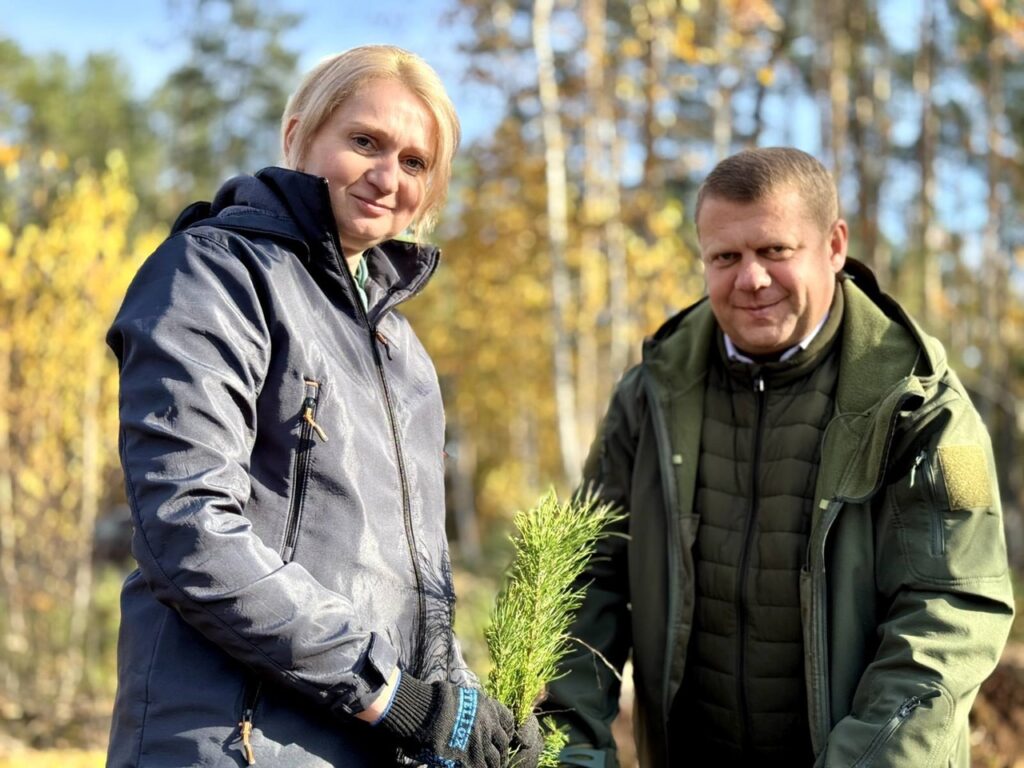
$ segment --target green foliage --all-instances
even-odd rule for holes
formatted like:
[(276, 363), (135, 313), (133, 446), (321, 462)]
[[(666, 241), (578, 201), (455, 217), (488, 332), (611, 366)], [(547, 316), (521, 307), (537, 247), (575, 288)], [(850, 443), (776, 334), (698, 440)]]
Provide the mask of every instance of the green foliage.
[(276, 10), (277, 3), (256, 3), (251, 0), (189, 0), (184, 24), (190, 52), (186, 62), (170, 74), (153, 99), (165, 145), (169, 185), (167, 200), (170, 216), (193, 199), (209, 199), (223, 180), (238, 173), (249, 173), (278, 161), (278, 128), (288, 95), (297, 83), (296, 65), (299, 54), (285, 46), (281, 38), (297, 25), (302, 16)]
[[(514, 521), (519, 534), (514, 543), (515, 555), (506, 583), (496, 602), (491, 624), (485, 634), (493, 664), (486, 686), (487, 692), (510, 708), (518, 723), (526, 720), (547, 683), (556, 677), (558, 661), (567, 653), (569, 645), (568, 631), (575, 611), (582, 602), (583, 588), (579, 580), (598, 540), (611, 522), (619, 519), (610, 506), (598, 504), (593, 498), (576, 498), (561, 504), (554, 491), (549, 491), (533, 509), (516, 513)], [(545, 755), (549, 761), (540, 765), (557, 765), (556, 756), (565, 742), (565, 736), (552, 728), (547, 728)]]

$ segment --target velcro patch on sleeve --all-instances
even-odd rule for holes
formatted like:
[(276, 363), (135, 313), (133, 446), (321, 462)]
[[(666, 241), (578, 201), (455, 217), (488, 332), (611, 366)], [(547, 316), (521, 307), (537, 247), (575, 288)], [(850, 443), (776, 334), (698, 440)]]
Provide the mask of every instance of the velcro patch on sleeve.
[(938, 456), (940, 468), (947, 492), (951, 511), (992, 506), (991, 482), (986, 454), (981, 446), (974, 444), (969, 445), (952, 445), (938, 446)]

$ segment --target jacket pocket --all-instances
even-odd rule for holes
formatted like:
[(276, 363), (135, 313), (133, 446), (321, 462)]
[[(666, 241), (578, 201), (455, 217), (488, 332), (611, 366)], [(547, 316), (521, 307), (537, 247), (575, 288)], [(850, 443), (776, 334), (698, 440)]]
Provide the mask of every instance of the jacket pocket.
[[(909, 573), (926, 583), (943, 585), (1004, 578), (1007, 567), (1001, 517), (998, 502), (977, 491), (971, 499), (956, 483), (968, 486), (971, 491), (980, 486), (987, 494), (991, 476), (984, 464), (985, 456), (980, 446), (940, 446), (936, 449), (928, 447), (917, 454), (908, 473), (890, 487), (890, 498), (901, 549)], [(952, 464), (949, 451), (965, 460), (960, 464)], [(981, 466), (977, 470), (969, 461), (974, 457)], [(967, 502), (979, 502), (979, 506), (967, 506)], [(983, 501), (993, 502), (984, 506)]]
[(853, 768), (869, 768), (879, 753), (907, 720), (911, 717), (918, 707), (924, 702), (938, 697), (942, 694), (937, 690), (932, 690), (920, 695), (913, 695), (904, 700), (882, 727), (869, 744), (863, 755), (858, 759)]
[(927, 449), (924, 449), (916, 456), (912, 470), (911, 486), (915, 481), (915, 475), (919, 476), (923, 488), (926, 501), (931, 513), (930, 517), (931, 529), (931, 555), (936, 556), (943, 556), (946, 550), (945, 524), (943, 510), (938, 501), (937, 497), (934, 474)]
[(300, 421), (300, 431), (293, 468), (290, 501), (280, 553), (283, 561), (287, 563), (292, 560), (298, 539), (305, 495), (310, 473), (314, 438), (324, 442), (328, 441), (328, 436), (316, 419), (320, 399), (321, 383), (315, 380), (306, 379), (299, 417)]

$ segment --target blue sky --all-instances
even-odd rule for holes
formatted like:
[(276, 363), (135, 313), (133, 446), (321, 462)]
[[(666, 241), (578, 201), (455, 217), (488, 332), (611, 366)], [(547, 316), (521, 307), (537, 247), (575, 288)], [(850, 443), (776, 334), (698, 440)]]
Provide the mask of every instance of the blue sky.
[[(444, 20), (453, 2), (445, 0), (277, 0), (278, 8), (303, 14), (303, 22), (286, 37), (286, 43), (300, 53), (300, 68), (303, 72), (324, 56), (363, 43), (393, 43), (417, 52), (436, 68), (448, 88), (462, 119), (466, 143), (486, 134), (503, 108), (494, 92), (464, 82), (466, 63), (457, 46), (468, 33), (464, 26)], [(185, 0), (6, 0), (0, 20), (0, 36), (10, 37), (31, 53), (62, 51), (74, 62), (95, 51), (114, 51), (128, 64), (137, 93), (147, 95), (186, 56), (186, 46), (180, 38)], [(914, 43), (919, 30), (923, 0), (887, 0), (879, 7), (885, 26), (896, 48), (903, 50)], [(811, 152), (820, 151), (816, 114), (808, 101), (792, 120), (784, 122), (784, 134), (770, 137), (773, 142), (794, 143)], [(974, 229), (985, 210), (945, 194), (939, 201), (946, 219), (954, 229)], [(885, 228), (893, 232), (905, 225), (901, 213), (889, 209)], [(895, 127), (917, 129), (917, 111), (911, 108), (906, 119)], [(905, 185), (901, 197), (912, 197), (916, 190)], [(947, 181), (940, 167), (941, 182)], [(972, 180), (960, 178), (959, 185)]]
[[(77, 0), (7, 0), (0, 16), (0, 36), (11, 38), (31, 54), (58, 50), (77, 62), (90, 52), (114, 52), (128, 64), (136, 91), (141, 95), (147, 94), (162, 81), (169, 71), (182, 63), (187, 49), (177, 34), (182, 25), (182, 13), (173, 11), (167, 0), (105, 0), (101, 2)], [(461, 31), (442, 19), (451, 5), (445, 0), (319, 0), (279, 0), (278, 8), (303, 14), (304, 21), (285, 38), (287, 44), (300, 53), (300, 70), (304, 71), (323, 57), (359, 44), (384, 43), (399, 45), (420, 54), (438, 71), (458, 108), (468, 139), (482, 130), (498, 105), (487, 103), (488, 93), (463, 82), (464, 61), (457, 49)]]

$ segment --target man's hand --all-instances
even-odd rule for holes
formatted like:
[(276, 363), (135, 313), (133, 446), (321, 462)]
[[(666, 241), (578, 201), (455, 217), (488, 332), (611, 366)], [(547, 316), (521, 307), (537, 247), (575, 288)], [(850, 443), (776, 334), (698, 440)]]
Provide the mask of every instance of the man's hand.
[(504, 768), (509, 765), (509, 749), (516, 734), (513, 716), (507, 708), (477, 689), (460, 687), (444, 682), (425, 683), (404, 673), (400, 678), (390, 706), (376, 726), (394, 736), (408, 756), (429, 766), (461, 766), (465, 768)]

